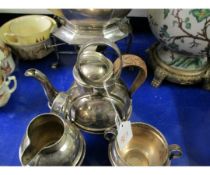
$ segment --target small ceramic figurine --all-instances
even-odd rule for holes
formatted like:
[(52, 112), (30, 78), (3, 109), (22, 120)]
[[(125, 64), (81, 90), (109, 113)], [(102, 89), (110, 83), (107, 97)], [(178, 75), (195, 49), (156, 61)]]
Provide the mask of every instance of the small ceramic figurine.
[[(5, 106), (8, 102), (12, 93), (16, 90), (17, 84), (16, 78), (17, 77), (13, 76), (6, 77), (6, 75), (1, 69), (0, 71), (0, 107), (1, 107)], [(9, 86), (11, 82), (12, 80), (14, 83), (13, 87), (11, 89)]]
[(10, 48), (8, 48), (1, 40), (0, 43), (0, 69), (4, 71), (7, 76), (8, 76), (13, 72), (15, 68), (15, 64), (13, 59), (12, 56)]

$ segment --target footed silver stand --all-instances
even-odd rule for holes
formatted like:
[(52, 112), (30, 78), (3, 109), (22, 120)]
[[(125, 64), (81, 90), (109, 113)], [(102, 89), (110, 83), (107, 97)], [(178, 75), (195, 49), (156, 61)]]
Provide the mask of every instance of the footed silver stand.
[(115, 42), (124, 38), (128, 36), (131, 32), (131, 27), (128, 19), (124, 17), (124, 19), (116, 21), (116, 22), (109, 25), (103, 27), (85, 26), (76, 26), (72, 24), (68, 21), (62, 26), (56, 30), (53, 34), (56, 37), (69, 44), (74, 45), (81, 45), (88, 41), (92, 39), (101, 38), (105, 38), (113, 42)]
[[(104, 38), (108, 39), (113, 42), (115, 42), (127, 37), (127, 47), (125, 52), (128, 53), (130, 50), (133, 38), (131, 27), (131, 26), (128, 19), (124, 17), (124, 19), (111, 24), (103, 28), (85, 27), (79, 27), (81, 28), (76, 27), (69, 22), (64, 23), (61, 19), (58, 19), (62, 25), (62, 26), (55, 31), (52, 35), (52, 39), (55, 47), (55, 52), (57, 60), (57, 61), (53, 63), (51, 67), (55, 70), (60, 64), (60, 54), (77, 54), (78, 50), (76, 47), (78, 47), (88, 41), (95, 38)], [(67, 44), (71, 45), (75, 45), (75, 51), (59, 51), (59, 49), (55, 46), (61, 45), (63, 44), (56, 44), (56, 38), (57, 38), (63, 41)]]

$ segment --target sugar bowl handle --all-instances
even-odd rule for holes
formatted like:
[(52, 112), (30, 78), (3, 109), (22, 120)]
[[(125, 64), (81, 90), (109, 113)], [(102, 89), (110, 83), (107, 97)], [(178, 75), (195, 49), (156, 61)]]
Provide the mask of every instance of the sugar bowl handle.
[[(143, 84), (146, 79), (147, 75), (147, 68), (145, 63), (142, 58), (139, 57), (135, 55), (129, 54), (124, 54), (126, 55), (122, 55), (122, 68), (129, 67), (137, 67), (139, 68), (139, 72), (132, 84), (129, 90), (129, 92), (131, 95)], [(115, 70), (116, 69), (120, 69), (120, 59), (117, 59), (114, 63)]]
[(170, 161), (172, 159), (180, 158), (182, 155), (182, 150), (180, 146), (176, 144), (171, 144), (171, 146), (170, 144), (168, 148), (169, 150), (169, 157)]

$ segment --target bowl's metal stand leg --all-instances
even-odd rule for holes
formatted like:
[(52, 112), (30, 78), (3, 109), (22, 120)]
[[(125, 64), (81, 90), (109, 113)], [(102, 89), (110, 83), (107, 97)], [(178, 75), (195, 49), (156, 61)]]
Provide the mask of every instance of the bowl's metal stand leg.
[(74, 51), (58, 51), (59, 56), (60, 55), (65, 54), (70, 55), (74, 55), (78, 53), (79, 49), (79, 48), (76, 44), (74, 47)]
[[(131, 52), (131, 50), (133, 39), (133, 33), (132, 32), (130, 33), (129, 34), (127, 38), (127, 39), (126, 43), (127, 41), (126, 46), (127, 46), (125, 52), (125, 54), (127, 54)], [(134, 69), (134, 67), (129, 67), (128, 70), (133, 71)]]
[[(74, 47), (74, 51), (59, 51), (57, 46), (60, 45), (55, 43), (57, 42), (56, 41), (54, 37), (53, 38), (53, 43), (56, 47), (55, 46), (55, 51), (54, 51), (56, 55), (56, 60), (57, 58), (56, 62), (52, 63), (51, 68), (56, 69), (61, 65), (60, 56), (60, 55), (65, 54), (74, 55), (78, 53), (79, 49), (79, 47), (75, 45)], [(59, 44), (61, 45), (63, 45), (63, 44)]]
[[(60, 65), (60, 56), (58, 51), (58, 47), (55, 47), (54, 50), (56, 57), (56, 62), (52, 63), (51, 68), (53, 69), (57, 69)], [(52, 37), (53, 44), (56, 45), (56, 38), (54, 37)]]
[(166, 77), (167, 77), (167, 72), (157, 64), (157, 59), (158, 59), (160, 58), (156, 58), (154, 54), (154, 50), (155, 46), (154, 48), (155, 45), (154, 45), (149, 49), (147, 51), (149, 54), (148, 64), (154, 72), (154, 76), (152, 82), (151, 80), (151, 85), (156, 88), (158, 88)]
[(156, 87), (156, 88), (160, 86), (163, 81), (166, 77), (166, 72), (161, 69), (160, 67), (156, 67), (154, 73), (154, 77), (151, 83), (152, 86)]
[(133, 39), (133, 33), (132, 32), (128, 35), (127, 44), (126, 53), (129, 53), (131, 50)]
[[(207, 90), (210, 90), (210, 65), (209, 65), (206, 72), (203, 83), (203, 88)], [(210, 64), (210, 63), (209, 62), (209, 64)]]
[(13, 53), (11, 53), (14, 60), (15, 67), (14, 71), (18, 70), (19, 68), (19, 63), (21, 58), (15, 54)]
[[(58, 47), (56, 46), (57, 44), (55, 36), (52, 35), (52, 39), (53, 45), (55, 45), (54, 51), (56, 56), (56, 62), (52, 63), (51, 67), (52, 69), (56, 69), (61, 65), (60, 58), (60, 54), (58, 50)], [(63, 23), (63, 22), (62, 18), (59, 17), (55, 15), (52, 17), (56, 20), (57, 24), (62, 25)]]

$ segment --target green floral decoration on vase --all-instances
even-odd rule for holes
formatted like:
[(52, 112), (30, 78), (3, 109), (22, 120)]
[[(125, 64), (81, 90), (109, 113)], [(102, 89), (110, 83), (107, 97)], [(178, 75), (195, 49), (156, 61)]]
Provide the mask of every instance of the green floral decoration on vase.
[(210, 9), (193, 9), (195, 10), (192, 10), (189, 12), (193, 14), (192, 15), (196, 18), (197, 22), (201, 22), (202, 21), (210, 16)]

